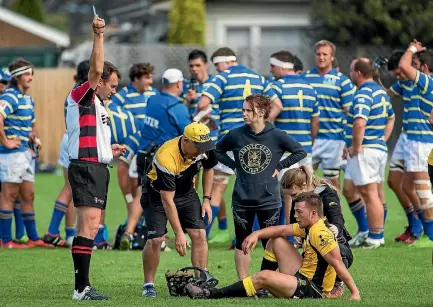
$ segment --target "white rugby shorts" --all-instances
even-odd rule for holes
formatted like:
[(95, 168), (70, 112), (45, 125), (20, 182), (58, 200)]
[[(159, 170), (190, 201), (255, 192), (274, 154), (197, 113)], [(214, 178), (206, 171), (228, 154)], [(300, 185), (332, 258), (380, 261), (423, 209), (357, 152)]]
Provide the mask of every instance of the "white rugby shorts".
[(341, 140), (315, 139), (312, 149), (312, 164), (314, 165), (319, 164), (320, 169), (340, 169), (346, 162), (342, 157), (345, 146), (345, 142)]
[[(229, 167), (219, 162), (218, 163), (214, 168), (214, 171), (219, 171), (224, 173), (228, 175), (233, 175), (234, 173), (234, 171)], [(227, 154), (230, 158), (234, 160), (234, 156), (232, 151), (228, 152), (227, 153)]]
[(134, 155), (133, 159), (132, 159), (130, 164), (129, 167), (129, 177), (132, 178), (136, 179), (138, 178), (137, 163), (137, 155)]
[(35, 176), (35, 161), (32, 156), (29, 150), (25, 150), (27, 151), (20, 152), (0, 154), (0, 181), (10, 183), (20, 183), (24, 181), (34, 182)]
[(344, 179), (348, 180), (352, 180), (356, 186), (362, 186), (373, 183), (379, 183), (385, 181), (385, 170), (388, 156), (386, 152), (378, 149), (370, 148), (363, 148), (359, 154), (353, 157), (347, 156), (347, 164)]
[(68, 146), (68, 135), (65, 131), (65, 133), (62, 139), (60, 147), (60, 153), (58, 161), (58, 164), (65, 168), (68, 168), (70, 163), (69, 157)]
[(407, 136), (405, 132), (401, 132), (401, 133), (394, 148), (390, 161), (391, 169), (392, 171), (392, 164), (401, 168), (401, 172), (404, 168), (405, 162), (405, 149), (407, 142)]
[(428, 172), (428, 157), (433, 148), (433, 143), (425, 143), (411, 140), (407, 140), (405, 147), (404, 156), (405, 170), (408, 172)]

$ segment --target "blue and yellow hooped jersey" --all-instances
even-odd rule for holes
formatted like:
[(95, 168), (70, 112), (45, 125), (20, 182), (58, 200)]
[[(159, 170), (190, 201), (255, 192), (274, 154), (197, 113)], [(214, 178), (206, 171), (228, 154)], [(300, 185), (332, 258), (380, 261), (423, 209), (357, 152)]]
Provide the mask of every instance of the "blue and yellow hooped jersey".
[(131, 112), (136, 118), (145, 119), (146, 109), (147, 103), (149, 98), (155, 95), (159, 92), (157, 89), (151, 87), (143, 93), (140, 93), (130, 84), (123, 88), (117, 93), (112, 97), (112, 102)]
[(311, 85), (306, 82), (306, 80), (298, 75), (285, 75), (279, 80), (272, 82), (272, 87), (276, 92), (283, 105), (283, 109), (275, 121), (275, 126), (279, 129), (284, 131), (302, 145), (307, 153), (312, 153), (312, 148), (311, 121), (313, 117), (316, 117), (320, 115), (319, 107), (316, 92)]
[(221, 123), (220, 128), (220, 138), (229, 132), (229, 131), (244, 125), (242, 110), (243, 103), (246, 97), (252, 94), (265, 94), (273, 98), (277, 97), (275, 93), (265, 80), (265, 78), (246, 67), (240, 64), (231, 67), (227, 70), (222, 72), (214, 77), (209, 84), (208, 88), (204, 91), (202, 95), (206, 96), (210, 99), (212, 103), (218, 103), (219, 107)]
[(355, 91), (354, 85), (346, 76), (334, 69), (331, 70), (324, 75), (320, 75), (316, 67), (314, 68), (302, 74), (302, 75), (311, 86), (316, 90), (319, 103), (320, 117), (320, 123), (317, 138), (321, 139), (344, 140), (344, 128), (346, 120), (345, 108), (349, 108), (352, 102)]
[(404, 105), (404, 107), (402, 119), (402, 130), (406, 133), (409, 119), (409, 110), (412, 92), (412, 91), (414, 87), (413, 82), (410, 80), (397, 80), (389, 89), (390, 91), (396, 95), (398, 95), (402, 97)]
[(432, 76), (427, 75), (417, 70), (416, 80), (413, 83), (414, 87), (411, 93), (411, 99), (408, 108), (408, 113), (407, 134), (408, 140), (416, 141), (426, 143), (433, 143), (433, 131), (429, 121), (429, 117), (432, 111), (433, 103), (433, 80)]
[[(192, 117), (196, 113), (197, 109), (197, 105), (202, 95), (202, 93), (208, 89), (210, 82), (213, 79), (214, 75), (209, 75), (209, 77), (204, 84), (199, 83), (197, 91), (198, 96), (196, 100), (191, 101), (188, 107), (189, 113)], [(219, 132), (220, 122), (220, 118), (219, 105), (216, 101), (211, 103), (212, 109), (211, 117), (214, 122), (217, 128), (212, 130), (211, 131), (211, 138), (214, 142), (217, 141)], [(183, 93), (181, 97), (183, 98), (184, 102), (186, 102), (186, 95), (191, 86), (190, 82), (188, 80), (184, 80), (184, 89)]]
[(17, 138), (21, 139), (21, 144), (20, 148), (12, 149), (8, 149), (2, 145), (0, 145), (0, 153), (7, 153), (20, 152), (28, 150), (29, 144), (29, 136), (32, 129), (32, 124), (35, 122), (34, 103), (30, 96), (22, 93), (17, 87), (9, 86), (6, 90), (3, 95), (0, 96), (0, 113), (4, 119), (4, 128), (6, 137), (10, 139)]
[(135, 134), (141, 127), (141, 120), (134, 118), (133, 114), (129, 111), (124, 109), (110, 101), (106, 106), (110, 120), (111, 136), (111, 144), (124, 144), (128, 136)]
[(375, 81), (371, 81), (365, 83), (359, 87), (355, 94), (354, 100), (349, 112), (346, 128), (346, 146), (349, 147), (352, 145), (353, 135), (353, 123), (358, 118), (362, 118), (366, 120), (366, 124), (362, 143), (362, 147), (378, 149), (387, 152), (387, 146), (385, 140), (385, 128), (388, 120), (395, 117), (389, 97), (385, 91)]

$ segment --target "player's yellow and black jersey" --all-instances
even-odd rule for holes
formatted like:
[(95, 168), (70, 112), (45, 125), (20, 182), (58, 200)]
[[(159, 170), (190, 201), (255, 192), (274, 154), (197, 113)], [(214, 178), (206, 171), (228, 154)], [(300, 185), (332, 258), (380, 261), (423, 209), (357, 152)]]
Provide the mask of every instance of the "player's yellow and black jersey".
[(179, 195), (187, 193), (192, 188), (194, 176), (198, 173), (201, 168), (206, 169), (212, 169), (218, 162), (215, 154), (212, 150), (192, 160), (184, 158), (181, 148), (181, 137), (177, 137), (166, 142), (158, 149), (154, 157), (151, 170), (147, 174), (152, 188), (157, 191), (176, 191), (174, 195)]
[(334, 285), (336, 277), (336, 273), (333, 267), (326, 262), (324, 256), (336, 248), (338, 245), (332, 232), (325, 224), (324, 220), (320, 219), (310, 229), (303, 229), (299, 227), (299, 224), (293, 224), (293, 228), (294, 236), (305, 238), (304, 243), (303, 262), (299, 272), (317, 285), (321, 287), (324, 292), (330, 292)]

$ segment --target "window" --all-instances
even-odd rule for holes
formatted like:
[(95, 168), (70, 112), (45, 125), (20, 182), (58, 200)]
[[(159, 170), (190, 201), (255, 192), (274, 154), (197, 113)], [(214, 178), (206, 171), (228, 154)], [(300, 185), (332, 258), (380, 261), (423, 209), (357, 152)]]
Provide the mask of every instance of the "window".
[(226, 31), (227, 35), (226, 42), (228, 43), (225, 45), (235, 48), (239, 48), (246, 47), (250, 46), (250, 28), (248, 27), (228, 27)]

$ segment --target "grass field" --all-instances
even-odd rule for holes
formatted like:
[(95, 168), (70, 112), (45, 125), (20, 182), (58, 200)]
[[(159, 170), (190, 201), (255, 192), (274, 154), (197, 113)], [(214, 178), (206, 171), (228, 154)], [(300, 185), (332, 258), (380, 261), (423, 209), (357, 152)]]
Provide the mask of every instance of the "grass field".
[[(177, 269), (189, 264), (189, 258), (180, 258), (174, 251), (162, 254), (161, 261), (156, 280), (158, 299), (145, 299), (141, 297), (142, 277), (141, 252), (95, 251), (92, 256), (91, 277), (92, 285), (112, 299), (108, 302), (88, 302), (78, 303), (71, 300), (73, 285), (73, 267), (70, 251), (63, 249), (0, 250), (0, 306), (76, 306), (77, 304), (89, 306), (172, 306), (230, 306), (234, 304), (241, 306), (274, 306), (278, 304), (296, 306), (379, 306), (433, 306), (432, 286), (433, 282), (431, 261), (432, 251), (428, 249), (415, 249), (393, 242), (393, 238), (404, 230), (406, 219), (402, 210), (391, 190), (387, 188), (386, 195), (389, 213), (386, 223), (386, 247), (375, 250), (354, 250), (355, 259), (351, 272), (360, 290), (362, 302), (347, 302), (348, 289), (343, 298), (336, 300), (315, 301), (309, 300), (277, 301), (271, 298), (259, 300), (245, 299), (210, 301), (197, 301), (169, 297), (165, 284), (164, 273), (167, 269)], [(38, 175), (36, 181), (36, 212), (39, 234), (42, 235), (47, 229), (55, 198), (63, 183), (63, 178), (55, 175)], [(232, 251), (228, 251), (226, 246), (217, 246), (211, 245), (209, 256), (209, 269), (220, 281), (220, 285), (226, 285), (236, 281), (236, 275)], [(109, 201), (106, 220), (111, 234), (114, 230), (116, 225), (123, 222), (126, 215), (126, 209), (117, 183), (115, 169), (112, 169), (112, 178), (109, 195)], [(259, 269), (263, 250), (257, 249), (253, 254), (252, 273)], [(354, 220), (344, 201), (343, 204), (349, 230), (353, 233), (356, 229)], [(225, 197), (229, 205), (230, 193)], [(228, 224), (232, 224), (231, 215)]]

